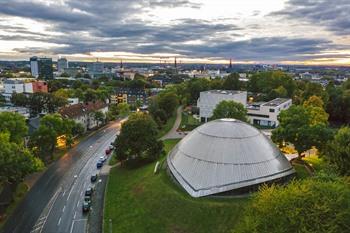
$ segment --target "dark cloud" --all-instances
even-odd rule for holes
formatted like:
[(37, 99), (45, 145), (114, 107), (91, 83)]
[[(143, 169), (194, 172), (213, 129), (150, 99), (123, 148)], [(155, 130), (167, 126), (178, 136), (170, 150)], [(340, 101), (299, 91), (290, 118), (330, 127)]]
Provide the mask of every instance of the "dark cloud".
[(349, 15), (350, 9), (350, 0), (289, 0), (285, 8), (286, 9), (270, 14), (274, 16), (278, 15), (290, 19), (297, 20), (301, 22), (305, 21), (318, 25), (326, 27), (328, 30), (333, 31), (337, 34), (342, 35), (346, 35), (350, 33), (350, 19)]
[[(173, 21), (166, 25), (155, 22), (144, 21), (137, 17), (155, 7), (171, 8), (180, 7), (190, 7), (197, 8), (201, 6), (188, 0), (120, 0), (116, 1), (106, 0), (72, 0), (66, 1), (63, 5), (59, 3), (46, 4), (35, 1), (23, 1), (15, 0), (9, 1), (1, 0), (0, 15), (11, 16), (17, 16), (47, 23), (51, 26), (47, 30), (61, 33), (60, 36), (33, 32), (28, 29), (15, 25), (14, 26), (0, 25), (0, 29), (9, 33), (8, 35), (0, 35), (0, 40), (14, 40), (47, 42), (58, 45), (49, 49), (45, 48), (32, 47), (15, 50), (19, 53), (28, 54), (38, 53), (43, 54), (75, 54), (80, 53), (87, 54), (98, 51), (103, 52), (128, 52), (144, 54), (161, 53), (177, 53), (190, 58), (200, 57), (233, 58), (240, 60), (270, 61), (289, 60), (301, 60), (308, 56), (312, 56), (331, 49), (339, 49), (339, 47), (326, 40), (279, 37), (264, 37), (247, 40), (240, 40), (244, 35), (244, 29), (232, 24), (228, 24), (224, 19), (211, 21), (190, 19), (186, 18)], [(309, 9), (314, 7), (316, 1), (291, 0), (289, 4), (290, 14), (287, 10), (274, 13), (286, 17), (292, 17), (292, 14), (303, 15), (309, 20), (315, 16), (310, 17)], [(260, 24), (250, 24), (249, 29), (260, 29)], [(332, 17), (323, 16), (324, 22), (330, 22)], [(188, 42), (201, 40), (202, 44), (192, 44)], [(346, 27), (346, 18), (344, 22), (341, 27)], [(302, 10), (296, 5), (301, 5)], [(255, 15), (260, 13), (254, 11)]]

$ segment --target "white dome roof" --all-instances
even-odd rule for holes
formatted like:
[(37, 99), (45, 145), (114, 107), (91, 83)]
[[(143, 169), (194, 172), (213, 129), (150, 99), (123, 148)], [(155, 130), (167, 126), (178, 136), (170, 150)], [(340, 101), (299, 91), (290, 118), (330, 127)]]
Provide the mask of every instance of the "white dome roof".
[(280, 178), (294, 173), (294, 170), (287, 159), (271, 141), (257, 129), (250, 125), (241, 121), (233, 119), (222, 119), (209, 122), (195, 129), (178, 143), (170, 153), (167, 159), (168, 165), (173, 175), (191, 196), (198, 197), (227, 191), (257, 184)]

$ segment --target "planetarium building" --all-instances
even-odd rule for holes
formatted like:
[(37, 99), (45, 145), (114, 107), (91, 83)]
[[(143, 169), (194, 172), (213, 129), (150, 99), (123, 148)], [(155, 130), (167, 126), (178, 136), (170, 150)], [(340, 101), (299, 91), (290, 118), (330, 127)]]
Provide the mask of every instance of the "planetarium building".
[(233, 119), (222, 119), (209, 122), (195, 129), (178, 143), (170, 153), (167, 159), (167, 164), (171, 173), (182, 187), (193, 197), (200, 197), (214, 194), (256, 189), (260, 184), (265, 183), (288, 180), (295, 172), (287, 159), (271, 141), (257, 129), (250, 125), (241, 121)]

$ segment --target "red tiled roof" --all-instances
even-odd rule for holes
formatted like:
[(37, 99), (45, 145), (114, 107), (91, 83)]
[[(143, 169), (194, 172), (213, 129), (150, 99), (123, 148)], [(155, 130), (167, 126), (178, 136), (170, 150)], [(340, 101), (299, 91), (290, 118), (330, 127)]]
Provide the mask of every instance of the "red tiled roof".
[(59, 111), (59, 112), (63, 117), (74, 118), (84, 115), (84, 114), (99, 110), (106, 107), (108, 105), (107, 104), (101, 101), (93, 101), (95, 102), (80, 103), (76, 104), (61, 108)]

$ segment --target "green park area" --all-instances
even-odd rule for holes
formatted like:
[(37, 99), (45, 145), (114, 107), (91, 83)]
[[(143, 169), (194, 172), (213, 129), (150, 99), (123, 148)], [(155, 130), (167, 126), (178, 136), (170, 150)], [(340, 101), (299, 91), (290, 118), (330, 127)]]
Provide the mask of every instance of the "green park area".
[(179, 129), (179, 130), (186, 131), (190, 131), (199, 126), (200, 124), (199, 120), (195, 119), (192, 115), (186, 112), (183, 112), (182, 115), (181, 123)]
[[(191, 197), (175, 184), (168, 175), (165, 169), (161, 169), (158, 174), (154, 174), (154, 169), (156, 162), (136, 169), (131, 169), (116, 167), (111, 170), (107, 189), (105, 206), (104, 221), (104, 232), (124, 232), (201, 232), (227, 232), (235, 226), (248, 200), (246, 199), (222, 199), (204, 198), (196, 199)], [(173, 146), (179, 141), (177, 140), (166, 140), (164, 143), (166, 152), (170, 151)], [(162, 157), (159, 161), (164, 162), (166, 157)]]

